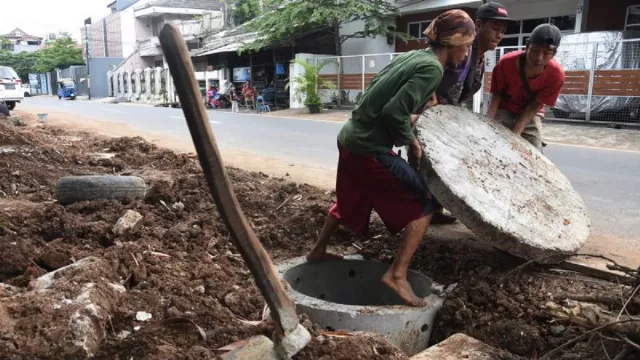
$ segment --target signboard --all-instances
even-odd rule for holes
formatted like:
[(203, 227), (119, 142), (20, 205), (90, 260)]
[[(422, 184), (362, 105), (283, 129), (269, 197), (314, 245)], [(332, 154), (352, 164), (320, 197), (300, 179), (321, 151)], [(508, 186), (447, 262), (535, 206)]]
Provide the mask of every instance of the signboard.
[(233, 71), (233, 82), (243, 82), (250, 81), (251, 77), (251, 68), (247, 67), (240, 67), (238, 68), (234, 68)]
[(29, 74), (29, 81), (30, 85), (37, 86), (39, 83), (39, 79), (38, 74)]

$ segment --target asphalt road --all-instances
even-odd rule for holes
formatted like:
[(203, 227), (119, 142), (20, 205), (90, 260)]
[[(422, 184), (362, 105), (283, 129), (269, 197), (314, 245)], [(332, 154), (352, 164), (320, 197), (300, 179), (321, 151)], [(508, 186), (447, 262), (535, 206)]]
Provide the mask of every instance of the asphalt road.
[[(583, 196), (591, 212), (594, 232), (612, 235), (628, 239), (640, 239), (640, 152), (629, 152), (553, 144), (545, 148), (545, 153), (571, 181), (578, 192)], [(337, 160), (336, 135), (343, 124), (336, 122), (293, 119), (259, 115), (249, 112), (236, 114), (220, 111), (209, 111), (209, 119), (221, 148), (232, 148), (293, 162), (331, 169), (335, 169)], [(191, 141), (181, 109), (157, 108), (149, 106), (128, 104), (112, 104), (84, 101), (60, 101), (56, 98), (36, 97), (26, 99), (24, 106), (33, 106), (93, 120), (113, 121), (127, 124), (138, 130), (158, 132)]]

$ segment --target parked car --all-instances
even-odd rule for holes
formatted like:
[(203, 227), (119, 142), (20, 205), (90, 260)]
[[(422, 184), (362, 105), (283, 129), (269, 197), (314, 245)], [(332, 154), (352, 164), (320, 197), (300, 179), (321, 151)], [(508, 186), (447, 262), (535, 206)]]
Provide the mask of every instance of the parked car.
[[(560, 62), (565, 71), (589, 71), (594, 64), (597, 70), (639, 69), (640, 65), (640, 42), (623, 42), (622, 40), (640, 38), (640, 33), (636, 31), (621, 32), (617, 31), (604, 31), (602, 32), (580, 33), (562, 36), (562, 44), (556, 57)], [(590, 119), (595, 121), (640, 122), (640, 98), (627, 96), (592, 96), (591, 101), (591, 112)], [(585, 120), (589, 99), (587, 95), (560, 95), (556, 105), (551, 110), (555, 118)]]
[(0, 101), (4, 101), (9, 109), (12, 110), (15, 108), (17, 103), (24, 100), (24, 93), (22, 89), (22, 82), (13, 68), (5, 66), (0, 66)]

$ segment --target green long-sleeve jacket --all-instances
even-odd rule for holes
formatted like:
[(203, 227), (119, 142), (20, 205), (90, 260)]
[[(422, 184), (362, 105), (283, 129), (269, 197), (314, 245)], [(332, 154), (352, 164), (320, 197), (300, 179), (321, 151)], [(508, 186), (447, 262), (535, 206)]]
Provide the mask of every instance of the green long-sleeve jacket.
[(358, 154), (372, 154), (389, 152), (394, 146), (406, 146), (411, 144), (415, 138), (410, 121), (411, 114), (418, 112), (437, 88), (443, 76), (443, 68), (436, 55), (429, 49), (412, 51), (397, 57), (379, 73), (375, 77), (352, 113), (352, 117), (343, 127), (338, 136), (338, 141), (351, 152)]

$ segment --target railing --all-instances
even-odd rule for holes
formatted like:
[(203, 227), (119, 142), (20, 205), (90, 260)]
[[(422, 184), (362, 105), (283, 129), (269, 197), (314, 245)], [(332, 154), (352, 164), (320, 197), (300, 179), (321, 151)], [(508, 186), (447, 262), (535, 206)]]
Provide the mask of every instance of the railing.
[(315, 65), (324, 64), (319, 76), (323, 80), (327, 83), (332, 85), (332, 90), (327, 87), (319, 86), (319, 92), (324, 103), (332, 103), (339, 106), (347, 105), (345, 106), (355, 105), (364, 91), (368, 86), (377, 73), (387, 66), (397, 54), (393, 53), (386, 54), (377, 54), (334, 57), (320, 56), (314, 58), (313, 62)]
[(188, 38), (197, 37), (201, 35), (203, 29), (203, 25), (201, 20), (193, 20), (183, 21), (177, 20), (172, 22), (179, 30), (183, 36), (183, 37)]

